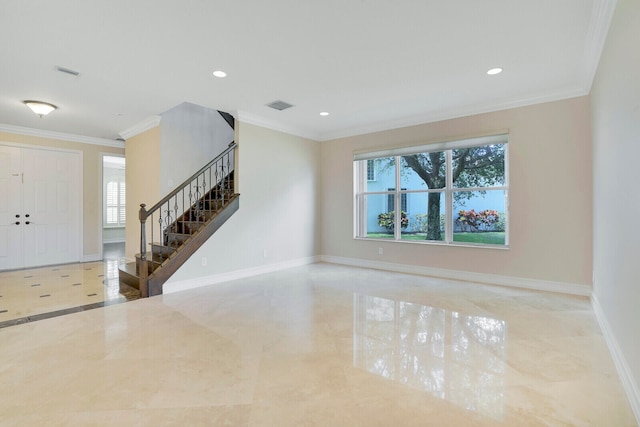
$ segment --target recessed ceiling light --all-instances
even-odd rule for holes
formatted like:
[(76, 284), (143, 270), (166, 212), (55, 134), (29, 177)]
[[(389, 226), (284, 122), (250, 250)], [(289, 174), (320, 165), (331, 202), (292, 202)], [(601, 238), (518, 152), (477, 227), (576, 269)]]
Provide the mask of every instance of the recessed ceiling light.
[(487, 73), (489, 75), (495, 75), (500, 74), (503, 70), (502, 68), (498, 67), (488, 70)]
[(327, 112), (320, 112), (319, 114), (322, 116), (327, 116), (331, 113)]
[(223, 78), (227, 76), (226, 72), (219, 70), (217, 70), (213, 72), (213, 75), (216, 77)]

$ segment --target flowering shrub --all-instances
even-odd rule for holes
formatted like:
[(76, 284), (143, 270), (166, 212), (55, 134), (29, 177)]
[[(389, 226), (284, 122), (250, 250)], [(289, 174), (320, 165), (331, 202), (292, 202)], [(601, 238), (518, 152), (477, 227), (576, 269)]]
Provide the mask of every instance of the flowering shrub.
[[(428, 227), (428, 214), (415, 214), (415, 219), (412, 225), (413, 225), (415, 231), (421, 233), (427, 233)], [(440, 215), (440, 229), (442, 233), (444, 233), (446, 220), (444, 215)]]
[[(379, 226), (385, 228), (387, 231), (392, 232), (394, 231), (395, 211), (391, 211), (387, 213), (382, 213), (378, 215), (378, 222)], [(406, 212), (401, 211), (401, 228), (404, 229), (408, 226), (409, 222)]]
[(473, 209), (468, 211), (460, 210), (456, 222), (462, 228), (466, 228), (472, 231), (490, 231), (494, 230), (494, 226), (500, 222), (500, 215), (498, 211), (494, 210), (486, 210), (477, 212)]

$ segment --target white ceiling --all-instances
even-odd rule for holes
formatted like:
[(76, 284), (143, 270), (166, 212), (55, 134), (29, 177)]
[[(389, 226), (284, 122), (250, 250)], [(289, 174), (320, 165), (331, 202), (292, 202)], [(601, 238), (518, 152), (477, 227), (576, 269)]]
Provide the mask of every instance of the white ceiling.
[[(0, 124), (115, 140), (122, 132), (185, 101), (229, 112), (241, 120), (320, 140), (588, 94), (616, 0), (319, 0), (111, 0), (107, 1), (31, 0), (2, 2), (0, 16)], [(41, 119), (21, 103), (28, 98), (54, 103), (60, 109)], [(296, 106), (284, 111), (271, 110), (264, 105), (280, 99)], [(81, 72), (78, 78), (56, 71), (57, 65)], [(496, 66), (505, 68), (501, 75), (488, 76), (485, 71)], [(220, 69), (229, 73), (225, 79), (213, 78), (212, 71)], [(321, 118), (321, 110), (331, 114)]]

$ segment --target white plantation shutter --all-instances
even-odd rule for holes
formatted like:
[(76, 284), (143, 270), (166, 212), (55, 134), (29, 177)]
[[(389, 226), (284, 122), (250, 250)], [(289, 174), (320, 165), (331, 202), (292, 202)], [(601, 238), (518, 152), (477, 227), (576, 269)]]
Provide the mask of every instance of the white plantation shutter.
[(105, 224), (109, 226), (122, 226), (125, 224), (126, 214), (125, 206), (126, 195), (125, 182), (121, 181), (111, 181), (106, 185), (105, 204), (106, 208), (105, 217)]
[(125, 182), (121, 181), (119, 188), (119, 211), (118, 220), (120, 225), (124, 225), (126, 217), (126, 211), (125, 207), (126, 203), (126, 186)]

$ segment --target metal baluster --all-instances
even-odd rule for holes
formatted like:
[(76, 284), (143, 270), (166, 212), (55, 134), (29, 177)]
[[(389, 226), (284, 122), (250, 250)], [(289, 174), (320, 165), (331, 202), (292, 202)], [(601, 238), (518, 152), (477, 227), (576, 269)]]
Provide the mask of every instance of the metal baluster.
[(162, 211), (160, 208), (159, 212), (159, 216), (158, 220), (160, 237), (162, 240), (165, 245), (168, 240), (168, 235), (165, 235), (164, 231), (163, 233), (162, 220)]
[(234, 188), (235, 182), (231, 182), (231, 161), (232, 157), (230, 152), (227, 157), (227, 167), (229, 179), (229, 186), (230, 196), (234, 194), (235, 193)]
[(219, 204), (218, 206), (219, 198), (219, 193), (220, 185), (218, 167), (217, 162), (214, 164), (215, 168), (216, 187), (215, 194), (215, 200), (216, 212), (219, 208)]
[(211, 188), (208, 194), (208, 206), (211, 211), (212, 199), (212, 194), (214, 190), (215, 186), (215, 183), (212, 182), (211, 167), (208, 168), (209, 177), (209, 181), (211, 184)]
[(164, 222), (165, 226), (165, 230), (167, 230), (167, 233), (172, 233), (174, 237), (173, 238), (172, 240), (177, 240), (177, 234), (179, 230), (177, 228), (177, 223), (176, 223), (172, 225), (173, 220), (171, 216), (171, 210), (168, 200), (166, 203), (166, 210), (165, 208), (166, 216)]
[(206, 215), (205, 211), (206, 206), (205, 202), (206, 192), (206, 180), (204, 172), (203, 171), (202, 178), (202, 185), (201, 183), (202, 190), (202, 194), (198, 202), (200, 205), (201, 209), (202, 221), (205, 222), (206, 220)]
[(146, 243), (146, 226), (147, 212), (145, 208), (147, 206), (144, 204), (140, 204), (139, 219), (141, 224), (140, 247), (140, 264), (138, 274), (139, 272), (139, 289), (142, 297), (148, 297), (148, 282), (147, 277), (148, 271), (147, 266)]
[[(177, 222), (179, 217), (178, 214), (178, 202), (177, 193), (174, 198), (174, 210), (176, 221), (176, 230), (178, 223)], [(169, 253), (170, 252), (167, 252), (167, 256)]]
[(226, 184), (226, 182), (227, 176), (225, 172), (224, 164), (222, 161), (222, 171), (221, 169), (222, 177), (222, 195), (221, 206), (225, 206)]

